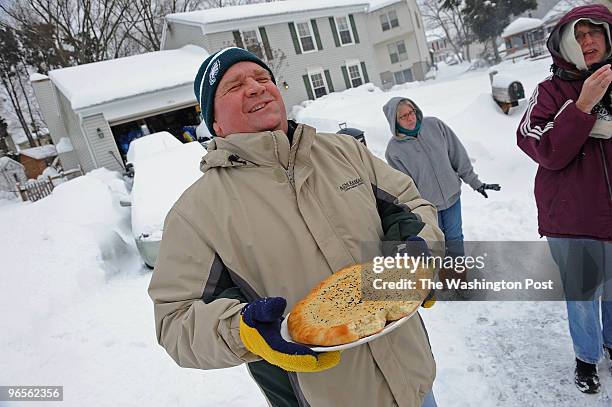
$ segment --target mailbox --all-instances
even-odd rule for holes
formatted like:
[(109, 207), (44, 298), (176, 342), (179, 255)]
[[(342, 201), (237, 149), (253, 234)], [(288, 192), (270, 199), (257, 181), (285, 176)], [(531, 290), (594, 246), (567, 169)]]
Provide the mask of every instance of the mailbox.
[(496, 70), (489, 73), (492, 90), (492, 97), (505, 114), (508, 114), (511, 107), (519, 106), (518, 105), (519, 100), (526, 98), (523, 86), (521, 82), (510, 76), (499, 74)]

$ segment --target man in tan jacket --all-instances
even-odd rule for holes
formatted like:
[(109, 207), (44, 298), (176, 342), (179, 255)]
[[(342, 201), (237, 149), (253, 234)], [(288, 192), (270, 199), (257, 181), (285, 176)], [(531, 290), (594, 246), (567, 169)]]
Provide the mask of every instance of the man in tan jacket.
[(314, 128), (287, 120), (284, 104), (269, 68), (254, 55), (240, 48), (227, 48), (212, 55), (204, 61), (196, 77), (194, 89), (208, 128), (215, 137), (201, 163), (203, 176), (182, 195), (166, 218), (162, 244), (149, 289), (153, 301), (158, 341), (181, 367), (205, 369), (225, 368), (245, 363), (270, 404), (276, 406), (435, 406), (432, 389), (435, 372), (435, 364), (423, 322), (417, 314), (396, 330), (371, 342), (344, 351), (337, 366), (313, 373), (285, 371), (252, 352), (243, 343), (240, 336), (241, 311), (265, 297), (283, 297), (290, 308), (322, 280), (345, 266), (365, 261), (362, 245), (384, 240), (423, 239), (429, 244), (443, 240), (434, 206), (421, 198), (411, 178), (390, 167), (349, 136), (317, 133)]

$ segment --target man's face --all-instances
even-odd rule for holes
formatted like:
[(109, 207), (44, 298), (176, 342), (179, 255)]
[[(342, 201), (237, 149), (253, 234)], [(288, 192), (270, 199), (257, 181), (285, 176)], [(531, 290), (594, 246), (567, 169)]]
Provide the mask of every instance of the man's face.
[(408, 130), (415, 130), (417, 119), (415, 110), (411, 106), (401, 103), (397, 111), (397, 120), (400, 126)]
[(228, 69), (221, 79), (215, 94), (214, 105), (214, 112), (215, 120), (213, 124), (213, 128), (219, 137), (224, 137), (230, 134), (278, 130), (282, 130), (287, 133), (287, 123), (285, 106), (279, 91), (267, 70), (255, 63), (248, 61), (243, 61), (235, 64)]
[(596, 25), (586, 22), (580, 22), (575, 25), (574, 31), (575, 37), (581, 48), (587, 67), (589, 67), (604, 60), (606, 53), (606, 39), (605, 28), (600, 25)]

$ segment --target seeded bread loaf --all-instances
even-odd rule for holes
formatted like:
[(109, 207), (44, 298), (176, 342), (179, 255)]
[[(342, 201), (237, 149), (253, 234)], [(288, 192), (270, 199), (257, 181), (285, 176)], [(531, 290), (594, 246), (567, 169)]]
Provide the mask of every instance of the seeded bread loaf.
[[(371, 291), (373, 279), (381, 277), (372, 272), (372, 263), (366, 263), (347, 267), (326, 278), (292, 309), (288, 319), (288, 330), (293, 340), (307, 345), (332, 346), (349, 343), (374, 334), (382, 330), (388, 322), (397, 320), (410, 314), (418, 308), (427, 294), (425, 290), (378, 291)], [(386, 272), (385, 281), (390, 281), (395, 277), (406, 277), (406, 270)], [(420, 270), (415, 274), (408, 276), (412, 281), (428, 275), (426, 270)], [(362, 276), (365, 280), (362, 291)], [(368, 300), (361, 299), (363, 293)], [(374, 297), (378, 300), (369, 300)]]

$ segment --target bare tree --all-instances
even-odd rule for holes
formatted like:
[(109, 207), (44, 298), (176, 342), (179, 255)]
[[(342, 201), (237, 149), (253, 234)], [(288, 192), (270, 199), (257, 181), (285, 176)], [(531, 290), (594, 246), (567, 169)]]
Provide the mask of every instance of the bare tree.
[(420, 0), (420, 10), (426, 25), (430, 29), (441, 28), (444, 32), (447, 41), (453, 49), (456, 55), (461, 56), (461, 44), (457, 27), (457, 17), (451, 10), (443, 9), (438, 0)]

